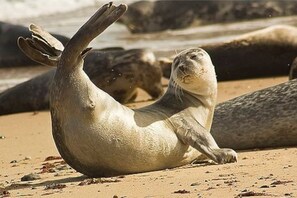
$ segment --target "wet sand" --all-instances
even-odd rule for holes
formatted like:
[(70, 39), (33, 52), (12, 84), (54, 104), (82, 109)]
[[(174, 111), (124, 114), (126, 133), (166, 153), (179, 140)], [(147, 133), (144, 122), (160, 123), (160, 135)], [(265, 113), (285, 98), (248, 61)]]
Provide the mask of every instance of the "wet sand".
[[(33, 112), (4, 116), (0, 116), (0, 197), (6, 194), (12, 197), (233, 197), (240, 196), (245, 197), (250, 195), (265, 197), (297, 197), (297, 148), (284, 148), (264, 150), (243, 151), (239, 152), (239, 163), (216, 165), (207, 163), (190, 165), (173, 169), (108, 178), (89, 179), (67, 166), (59, 156), (51, 134), (51, 124), (49, 111), (44, 112)], [(278, 77), (276, 78), (258, 79), (223, 82), (219, 83), (219, 103), (239, 95), (287, 81), (287, 77)], [(148, 95), (141, 91), (136, 101), (128, 106), (139, 107), (148, 104)], [(41, 178), (33, 181), (21, 181), (22, 176), (34, 173)], [(168, 80), (163, 80), (165, 86)]]

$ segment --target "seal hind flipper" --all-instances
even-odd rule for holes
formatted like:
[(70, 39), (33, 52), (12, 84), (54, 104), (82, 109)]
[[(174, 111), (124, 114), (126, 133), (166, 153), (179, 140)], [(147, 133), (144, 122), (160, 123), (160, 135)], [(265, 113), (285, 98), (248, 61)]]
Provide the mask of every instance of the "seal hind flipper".
[(31, 39), (24, 39), (23, 37), (19, 37), (17, 41), (19, 47), (23, 52), (25, 54), (30, 58), (35, 61), (44, 65), (51, 66), (57, 66), (58, 61), (60, 57), (61, 56), (53, 56), (49, 55), (42, 50), (41, 51), (40, 46), (36, 46), (36, 42), (35, 42)]
[(187, 120), (180, 116), (178, 116), (171, 119), (176, 128), (176, 133), (179, 139), (186, 144), (188, 144), (217, 163), (221, 164), (226, 163), (237, 162), (237, 155), (235, 151), (231, 149), (227, 148), (219, 148), (217, 144), (212, 136), (200, 123), (189, 116), (185, 116)]
[(37, 40), (41, 41), (46, 44), (46, 46), (50, 47), (56, 54), (57, 55), (61, 53), (64, 49), (64, 48), (63, 44), (49, 33), (41, 28), (41, 27), (34, 24), (31, 24), (29, 28), (29, 30), (32, 32), (32, 36), (35, 42)]
[(64, 48), (63, 44), (49, 33), (47, 32), (37, 25), (31, 24), (29, 28), (32, 34), (32, 38), (30, 38), (24, 39), (23, 37), (19, 37), (18, 41), (18, 45), (21, 50), (30, 58), (35, 61), (45, 65), (52, 66), (57, 66), (58, 60), (59, 60), (61, 55)]

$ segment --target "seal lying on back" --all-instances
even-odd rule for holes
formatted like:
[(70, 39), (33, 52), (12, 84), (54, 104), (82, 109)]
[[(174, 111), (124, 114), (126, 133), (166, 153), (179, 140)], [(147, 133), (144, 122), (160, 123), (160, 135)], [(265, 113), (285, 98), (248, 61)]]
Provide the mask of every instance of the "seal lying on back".
[(208, 54), (202, 49), (190, 49), (182, 52), (175, 58), (172, 74), (167, 91), (163, 97), (155, 103), (149, 106), (134, 110), (126, 107), (117, 102), (106, 93), (94, 85), (83, 70), (83, 59), (89, 50), (88, 45), (94, 38), (115, 21), (126, 11), (126, 5), (115, 6), (110, 3), (105, 5), (94, 14), (80, 29), (72, 38), (63, 51), (51, 86), (50, 99), (50, 105), (53, 135), (57, 147), (61, 155), (70, 166), (82, 173), (92, 177), (134, 173), (157, 170), (179, 166), (190, 163), (202, 154), (219, 163), (236, 162), (237, 154), (231, 149), (220, 149), (209, 132), (211, 126), (217, 91), (217, 83), (214, 68)]
[[(215, 66), (218, 81), (263, 77), (287, 75), (289, 74), (289, 67), (296, 56), (297, 46), (297, 28), (292, 26), (282, 25), (277, 25), (245, 34), (229, 41), (205, 45), (200, 46), (209, 53)], [(169, 77), (171, 69), (170, 60), (167, 60), (163, 65), (163, 72), (165, 77)]]

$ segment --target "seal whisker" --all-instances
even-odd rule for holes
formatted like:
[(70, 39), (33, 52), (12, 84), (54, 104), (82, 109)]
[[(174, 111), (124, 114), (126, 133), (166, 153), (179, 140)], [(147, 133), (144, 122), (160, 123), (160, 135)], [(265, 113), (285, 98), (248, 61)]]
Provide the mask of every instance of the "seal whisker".
[(183, 94), (182, 89), (175, 80), (173, 80), (174, 90), (175, 90), (174, 93), (176, 98), (182, 102), (183, 102), (181, 95), (181, 92), (183, 96)]

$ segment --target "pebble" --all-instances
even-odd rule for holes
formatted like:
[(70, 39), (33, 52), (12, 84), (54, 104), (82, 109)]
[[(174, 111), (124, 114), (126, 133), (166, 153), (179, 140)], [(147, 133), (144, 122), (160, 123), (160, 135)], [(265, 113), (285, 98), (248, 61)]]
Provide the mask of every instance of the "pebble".
[(184, 190), (180, 190), (174, 191), (174, 193), (181, 194), (185, 194), (190, 193), (190, 191), (183, 189)]
[(17, 160), (13, 160), (9, 163), (18, 163), (18, 161)]
[(29, 156), (27, 156), (23, 159), (26, 160), (30, 160), (33, 159)]
[(6, 137), (2, 135), (0, 135), (0, 139), (5, 139)]
[(196, 182), (194, 183), (193, 183), (189, 186), (197, 186), (201, 184), (197, 182)]
[(31, 174), (26, 175), (21, 178), (21, 181), (31, 181), (41, 179), (41, 177), (37, 174), (33, 173), (29, 173)]

